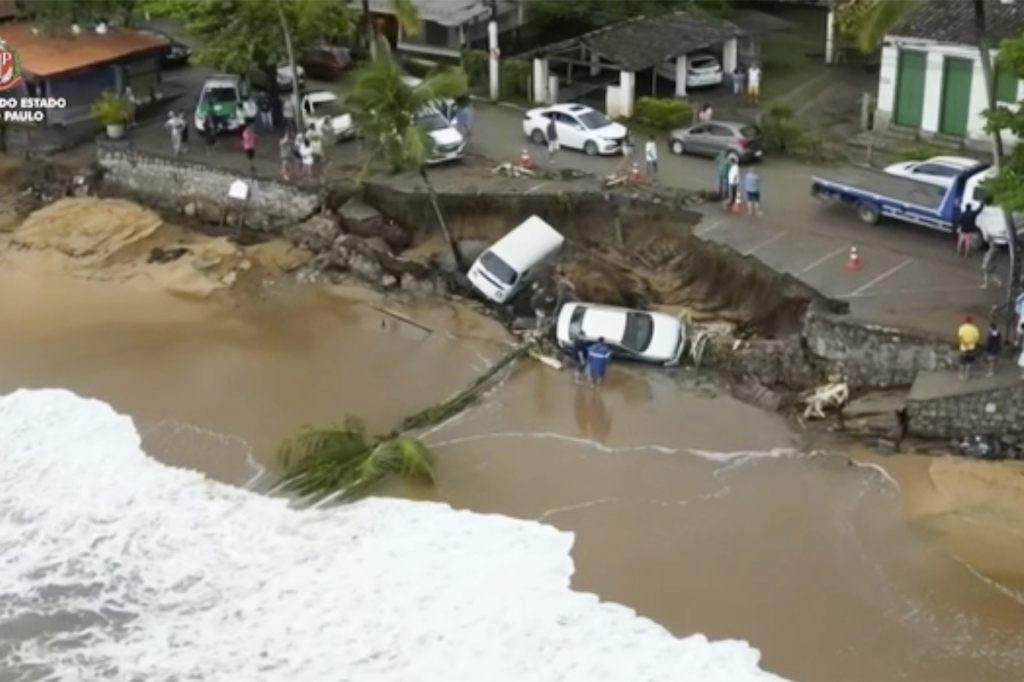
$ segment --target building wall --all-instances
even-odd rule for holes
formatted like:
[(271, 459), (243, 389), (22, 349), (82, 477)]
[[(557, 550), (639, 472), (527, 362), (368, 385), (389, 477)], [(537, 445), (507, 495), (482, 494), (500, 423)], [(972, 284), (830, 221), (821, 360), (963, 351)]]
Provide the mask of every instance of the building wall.
[[(984, 129), (985, 120), (982, 114), (988, 107), (983, 73), (977, 49), (966, 45), (935, 44), (928, 41), (894, 40), (882, 49), (875, 123), (876, 127), (884, 129), (890, 124), (894, 113), (897, 91), (899, 55), (900, 48), (923, 50), (927, 52), (927, 67), (925, 81), (925, 94), (921, 130), (923, 136), (933, 135), (939, 132), (944, 64), (945, 57), (955, 57), (971, 60), (973, 64), (967, 135), (969, 141), (987, 143), (988, 139)], [(1024, 99), (1024, 81), (1018, 81), (1017, 100)], [(1016, 142), (1016, 137), (1004, 132), (1004, 139), (1009, 142)], [(997, 51), (992, 50), (992, 64), (996, 63)]]

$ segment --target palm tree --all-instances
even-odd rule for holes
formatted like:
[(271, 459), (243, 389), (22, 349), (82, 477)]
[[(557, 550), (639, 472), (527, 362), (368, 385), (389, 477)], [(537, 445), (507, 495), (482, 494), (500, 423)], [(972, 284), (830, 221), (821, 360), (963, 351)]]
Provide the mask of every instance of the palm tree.
[(415, 438), (395, 434), (372, 439), (367, 437), (363, 422), (353, 417), (347, 417), (342, 424), (317, 429), (306, 427), (279, 447), (278, 456), (288, 473), (284, 481), (284, 488), (302, 496), (334, 493), (347, 500), (361, 496), (372, 486), (391, 473), (407, 478), (433, 481), (433, 472), (427, 448)]
[(414, 123), (416, 116), (435, 102), (462, 96), (468, 89), (465, 73), (460, 68), (448, 68), (435, 71), (416, 85), (411, 85), (403, 80), (403, 71), (392, 56), (385, 40), (378, 39), (374, 58), (357, 71), (348, 101), (370, 150), (364, 170), (374, 161), (381, 161), (387, 164), (393, 173), (416, 169), (426, 186), (434, 213), (458, 267), (463, 270), (463, 261), (439, 206), (437, 196), (426, 170), (426, 161), (431, 154), (433, 141), (425, 131)]

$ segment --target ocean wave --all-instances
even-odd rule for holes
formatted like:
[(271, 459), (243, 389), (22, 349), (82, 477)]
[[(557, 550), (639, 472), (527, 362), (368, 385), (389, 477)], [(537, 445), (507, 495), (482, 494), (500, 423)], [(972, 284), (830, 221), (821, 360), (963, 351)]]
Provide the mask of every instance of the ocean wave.
[(0, 399), (0, 641), (0, 668), (26, 679), (221, 680), (312, 682), (350, 679), (368, 682), (409, 680), (570, 682), (699, 680), (706, 682), (780, 679), (759, 669), (759, 652), (740, 640), (710, 642), (700, 634), (681, 639), (627, 608), (570, 589), (572, 535), (539, 523), (460, 511), (435, 503), (373, 498), (340, 508), (296, 510), (283, 501), (213, 482), (196, 472), (164, 466), (144, 455), (133, 422), (104, 403), (59, 390), (21, 391)]

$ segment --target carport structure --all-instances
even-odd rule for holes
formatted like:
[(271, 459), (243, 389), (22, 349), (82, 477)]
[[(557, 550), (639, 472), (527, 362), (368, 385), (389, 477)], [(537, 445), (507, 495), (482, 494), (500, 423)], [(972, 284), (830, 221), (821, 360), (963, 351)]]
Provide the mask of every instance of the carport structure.
[(603, 70), (618, 70), (620, 84), (608, 87), (607, 114), (614, 116), (632, 116), (638, 72), (655, 69), (661, 64), (674, 61), (676, 79), (675, 94), (679, 97), (686, 97), (687, 55), (696, 51), (722, 45), (722, 70), (728, 74), (737, 67), (738, 41), (744, 31), (733, 23), (695, 11), (679, 11), (673, 13), (649, 17), (637, 17), (541, 48), (533, 53), (533, 101), (539, 103), (554, 103), (558, 96), (558, 80), (549, 73), (551, 64), (567, 65), (570, 78), (574, 66), (581, 66), (593, 77)]

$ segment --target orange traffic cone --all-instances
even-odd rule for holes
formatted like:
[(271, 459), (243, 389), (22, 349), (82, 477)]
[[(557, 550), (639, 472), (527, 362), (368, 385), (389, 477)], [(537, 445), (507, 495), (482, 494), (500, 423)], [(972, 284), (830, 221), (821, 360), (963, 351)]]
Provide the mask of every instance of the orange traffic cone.
[(734, 202), (730, 206), (730, 213), (741, 214), (745, 213), (743, 204), (738, 195)]
[(634, 162), (629, 173), (628, 179), (628, 183), (632, 185), (636, 185), (640, 183), (641, 179), (641, 175), (638, 163)]
[(523, 147), (519, 162), (519, 167), (528, 170), (533, 168), (533, 162), (531, 157), (527, 149)]
[(845, 269), (849, 271), (856, 271), (862, 269), (862, 264), (855, 246), (851, 246), (849, 257), (845, 264)]

